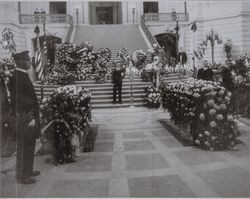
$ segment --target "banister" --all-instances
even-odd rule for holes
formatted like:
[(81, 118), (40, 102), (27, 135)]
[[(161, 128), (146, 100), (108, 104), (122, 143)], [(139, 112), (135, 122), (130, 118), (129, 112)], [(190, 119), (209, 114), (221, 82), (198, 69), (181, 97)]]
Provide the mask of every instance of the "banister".
[(73, 18), (71, 15), (63, 14), (19, 14), (19, 20), (20, 24), (40, 24), (44, 22), (47, 24), (54, 24), (58, 23), (60, 24), (64, 23), (69, 24), (69, 26), (67, 34), (65, 40), (67, 42), (71, 41), (70, 40), (71, 35), (73, 31), (74, 26), (73, 25)]
[(157, 41), (150, 31), (145, 23), (144, 16), (143, 14), (141, 17), (141, 27), (145, 34), (151, 45), (152, 47), (155, 43), (158, 47), (160, 47), (159, 43)]
[(19, 20), (20, 24), (40, 24), (44, 22), (46, 22), (46, 24), (63, 23), (65, 23), (70, 24), (72, 20), (72, 16), (71, 15), (63, 14), (19, 14)]
[(74, 26), (73, 25), (73, 19), (71, 15), (70, 17), (71, 21), (70, 24), (67, 34), (66, 39), (65, 37), (65, 42), (69, 42), (73, 31)]

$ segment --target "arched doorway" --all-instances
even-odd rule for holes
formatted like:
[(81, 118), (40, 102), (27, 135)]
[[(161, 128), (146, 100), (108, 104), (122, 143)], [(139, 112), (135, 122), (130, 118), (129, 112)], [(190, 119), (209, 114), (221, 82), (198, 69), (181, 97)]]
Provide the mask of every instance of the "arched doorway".
[(177, 55), (176, 44), (176, 35), (172, 33), (163, 33), (155, 35), (155, 37), (157, 41), (162, 48), (163, 46), (168, 59), (170, 59), (172, 57), (176, 59)]

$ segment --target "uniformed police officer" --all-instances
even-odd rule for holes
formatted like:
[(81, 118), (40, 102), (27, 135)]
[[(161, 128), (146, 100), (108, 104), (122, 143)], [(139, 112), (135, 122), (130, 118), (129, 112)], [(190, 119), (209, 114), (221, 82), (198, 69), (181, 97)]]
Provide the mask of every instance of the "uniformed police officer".
[(31, 60), (29, 56), (29, 51), (22, 51), (24, 52), (17, 53), (13, 55), (17, 67), (13, 73), (9, 83), (10, 96), (11, 100), (11, 106), (16, 115), (16, 132), (17, 150), (16, 173), (17, 182), (25, 184), (30, 184), (35, 182), (35, 179), (31, 178), (32, 177), (40, 175), (40, 171), (34, 171), (33, 168), (34, 154), (36, 138), (40, 135), (40, 131), (39, 108), (37, 99), (33, 85), (28, 75), (27, 70), (30, 69), (31, 64)]

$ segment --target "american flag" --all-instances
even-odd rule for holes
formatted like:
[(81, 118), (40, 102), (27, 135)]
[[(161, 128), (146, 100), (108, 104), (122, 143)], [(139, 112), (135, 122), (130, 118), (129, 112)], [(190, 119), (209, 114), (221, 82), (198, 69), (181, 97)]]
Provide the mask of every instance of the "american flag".
[(35, 66), (37, 78), (37, 80), (39, 80), (43, 81), (44, 79), (44, 67), (46, 63), (47, 51), (47, 46), (46, 41), (44, 38), (43, 49), (41, 48), (40, 43), (39, 37), (37, 35), (37, 47), (35, 55)]

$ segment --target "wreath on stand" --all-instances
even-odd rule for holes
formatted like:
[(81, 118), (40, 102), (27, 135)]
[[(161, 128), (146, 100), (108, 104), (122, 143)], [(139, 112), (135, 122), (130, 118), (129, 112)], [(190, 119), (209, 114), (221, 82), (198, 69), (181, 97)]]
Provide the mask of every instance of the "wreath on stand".
[(54, 149), (53, 158), (55, 163), (61, 164), (73, 161), (80, 151), (83, 151), (86, 143), (86, 136), (89, 132), (88, 131), (89, 123), (91, 119), (91, 107), (90, 103), (91, 99), (91, 92), (87, 89), (83, 89), (78, 86), (73, 85), (71, 86), (66, 86), (58, 88), (51, 96), (42, 100), (41, 109), (42, 116), (41, 118), (44, 125), (51, 126), (52, 124), (52, 128), (45, 128), (48, 129), (43, 136), (43, 144), (45, 145), (47, 141), (51, 142)]
[(2, 35), (1, 43), (2, 43), (4, 49), (7, 49), (12, 53), (16, 52), (16, 44), (14, 40), (14, 35), (9, 28), (5, 28), (2, 33), (1, 35)]

